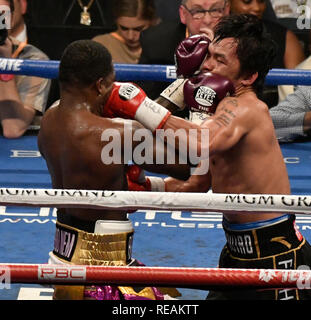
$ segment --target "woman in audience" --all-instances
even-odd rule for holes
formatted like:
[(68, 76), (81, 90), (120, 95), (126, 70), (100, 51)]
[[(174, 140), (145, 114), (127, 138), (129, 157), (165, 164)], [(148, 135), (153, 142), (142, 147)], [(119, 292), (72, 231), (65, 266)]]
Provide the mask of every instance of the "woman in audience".
[(114, 0), (113, 13), (115, 21), (117, 27), (116, 31), (106, 34), (98, 35), (92, 39), (104, 45), (110, 52), (114, 63), (124, 63), (133, 64), (138, 62), (141, 52), (141, 46), (139, 40), (141, 31), (142, 31), (153, 25), (157, 24), (158, 20), (155, 7), (153, 0)]

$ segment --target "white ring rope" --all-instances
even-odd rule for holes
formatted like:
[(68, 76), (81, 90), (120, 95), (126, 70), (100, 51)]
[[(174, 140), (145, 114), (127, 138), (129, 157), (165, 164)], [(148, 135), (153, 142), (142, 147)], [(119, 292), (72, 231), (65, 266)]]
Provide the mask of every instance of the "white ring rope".
[(124, 210), (143, 209), (147, 209), (193, 211), (203, 211), (210, 210), (222, 212), (242, 211), (261, 212), (272, 212), (306, 214), (311, 214), (311, 196), (299, 195), (259, 194), (232, 194), (210, 193), (155, 192), (115, 191), (84, 190), (62, 189), (41, 189), (7, 188), (0, 188), (0, 205), (13, 206), (21, 206), (44, 207), (79, 208)]

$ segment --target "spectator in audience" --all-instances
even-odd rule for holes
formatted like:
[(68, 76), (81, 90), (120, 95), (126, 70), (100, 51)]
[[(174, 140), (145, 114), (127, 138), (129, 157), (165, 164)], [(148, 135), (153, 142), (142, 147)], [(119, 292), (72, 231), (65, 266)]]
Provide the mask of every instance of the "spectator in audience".
[(116, 22), (117, 30), (108, 34), (98, 35), (92, 39), (102, 44), (110, 51), (114, 63), (123, 63), (134, 64), (138, 63), (141, 53), (141, 47), (139, 39), (142, 31), (157, 23), (158, 19), (157, 19), (155, 6), (153, 0), (114, 0), (113, 13)]
[(27, 0), (14, 0), (14, 14), (12, 17), (11, 25), (11, 29), (9, 31), (9, 35), (21, 42), (27, 42), (27, 29), (26, 24), (24, 18), (25, 13), (26, 15), (27, 9)]
[[(305, 59), (303, 48), (296, 35), (290, 30), (279, 24), (272, 21), (266, 20), (263, 19), (264, 25), (267, 31), (271, 34), (272, 38), (278, 45), (277, 56), (272, 67), (273, 68), (283, 68), (292, 69), (294, 68)], [(247, 1), (239, 0), (231, 0), (231, 12), (236, 14), (247, 13), (253, 14), (262, 19), (266, 6), (266, 0), (251, 0)], [(266, 86), (264, 92), (262, 99), (267, 103), (269, 107), (275, 106), (278, 102), (278, 93), (277, 86)]]
[(311, 86), (299, 86), (295, 92), (287, 96), (285, 100), (281, 101), (278, 105), (270, 109), (270, 112), (279, 142), (288, 142), (293, 141), (300, 138), (306, 138), (311, 136)]
[[(30, 124), (37, 124), (40, 119), (40, 115), (44, 112), (49, 91), (50, 85), (50, 80), (32, 76), (12, 75), (0, 74), (0, 120), (4, 137), (10, 138), (17, 138), (23, 135), (28, 128)], [(48, 60), (47, 56), (37, 48), (24, 42), (21, 42), (10, 36), (2, 38), (6, 39), (0, 47), (0, 58), (16, 58), (21, 59)], [(12, 16), (14, 16), (14, 0), (0, 0), (0, 6), (7, 6), (9, 14), (11, 14), (11, 21), (13, 21)]]
[[(283, 101), (288, 95), (294, 92), (295, 88), (295, 86), (291, 85), (283, 85), (278, 87), (279, 89), (279, 102)], [(304, 61), (296, 66), (296, 70), (297, 69), (311, 70), (311, 55), (309, 55)], [(309, 41), (308, 45), (309, 49), (309, 52), (311, 52), (311, 29), (309, 32)]]
[[(141, 39), (142, 52), (139, 63), (144, 64), (174, 65), (174, 53), (178, 45), (185, 37), (203, 32), (208, 33), (208, 30), (213, 28), (222, 16), (228, 15), (230, 10), (227, 0), (182, 0), (179, 10), (180, 21), (169, 21), (163, 22), (156, 26), (148, 29), (141, 34)], [(160, 82), (155, 81), (151, 82), (139, 83), (147, 93), (150, 98), (156, 99), (166, 86), (168, 86), (167, 82)]]

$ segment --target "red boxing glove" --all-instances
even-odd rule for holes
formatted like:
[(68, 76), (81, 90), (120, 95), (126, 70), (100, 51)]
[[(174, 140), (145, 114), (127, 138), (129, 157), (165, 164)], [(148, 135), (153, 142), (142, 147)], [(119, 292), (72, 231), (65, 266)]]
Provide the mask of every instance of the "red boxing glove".
[(175, 63), (176, 67), (177, 77), (182, 77), (186, 78), (196, 74), (200, 72), (200, 68), (206, 57), (208, 52), (209, 45), (211, 41), (207, 36), (203, 34), (191, 36), (182, 41), (178, 46), (175, 52)]
[(138, 165), (131, 165), (128, 167), (127, 174), (128, 190), (131, 191), (151, 191), (151, 184), (149, 179), (146, 179), (143, 168), (142, 170)]
[(227, 78), (217, 74), (207, 72), (191, 78), (185, 82), (184, 89), (184, 97), (186, 105), (191, 111), (195, 112), (199, 112), (209, 114), (214, 114), (216, 110), (217, 106), (221, 100), (228, 96), (233, 95), (235, 91), (232, 82)]
[(132, 83), (127, 83), (115, 82), (111, 93), (103, 109), (103, 117), (121, 117), (127, 119), (135, 119), (149, 129), (153, 131), (162, 127), (171, 113), (165, 108), (147, 97), (145, 92), (138, 86)]
[(163, 179), (158, 177), (146, 177), (143, 169), (136, 165), (130, 165), (127, 170), (127, 175), (128, 189), (130, 191), (165, 191), (165, 183)]

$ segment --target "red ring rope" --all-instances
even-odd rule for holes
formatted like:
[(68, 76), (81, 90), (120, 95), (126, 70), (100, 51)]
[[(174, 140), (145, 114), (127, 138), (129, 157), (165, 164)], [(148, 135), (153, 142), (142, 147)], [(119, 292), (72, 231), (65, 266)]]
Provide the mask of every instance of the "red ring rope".
[(184, 268), (162, 267), (117, 267), (74, 265), (23, 264), (0, 264), (0, 274), (9, 276), (10, 283), (26, 283), (49, 284), (61, 283), (68, 284), (107, 284), (130, 285), (142, 285), (175, 286), (181, 288), (226, 287), (231, 286), (235, 287), (274, 288), (297, 288), (297, 284), (309, 286), (310, 289), (311, 270), (249, 269), (233, 269), (211, 268)]

